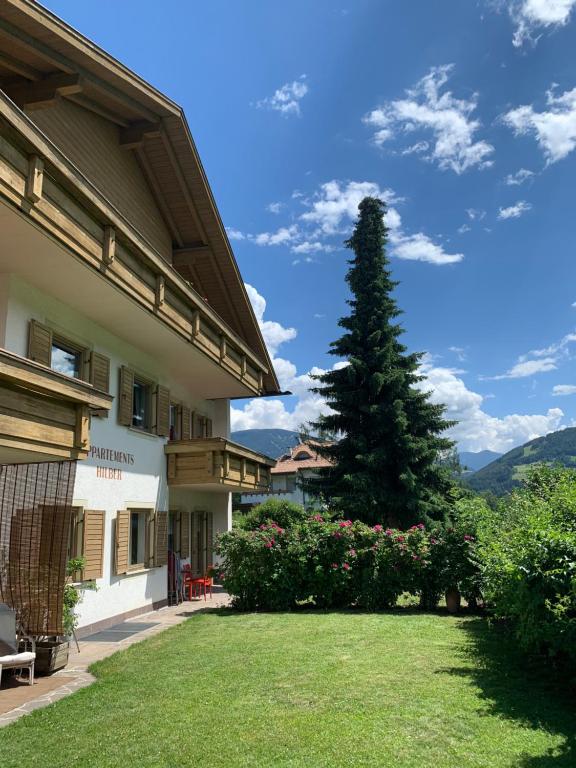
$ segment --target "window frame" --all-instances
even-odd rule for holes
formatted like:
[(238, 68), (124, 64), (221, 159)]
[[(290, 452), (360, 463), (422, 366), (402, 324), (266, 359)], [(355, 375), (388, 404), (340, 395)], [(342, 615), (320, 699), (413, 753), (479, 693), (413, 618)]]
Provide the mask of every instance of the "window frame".
[[(84, 345), (77, 343), (65, 335), (53, 330), (52, 332), (50, 359), (50, 368), (57, 373), (77, 380), (84, 381), (88, 381), (88, 371), (87, 371), (90, 349)], [(66, 352), (78, 355), (78, 376), (68, 374), (58, 370), (54, 366), (54, 347)]]
[[(156, 385), (149, 379), (141, 375), (133, 370), (132, 401), (132, 418), (130, 428), (146, 433), (153, 434), (153, 427), (155, 420), (154, 388)], [(134, 423), (136, 412), (136, 401), (135, 392), (137, 386), (143, 388), (145, 392), (145, 406), (143, 423), (139, 425)]]
[[(154, 548), (155, 532), (154, 528), (155, 518), (155, 509), (136, 507), (130, 507), (126, 510), (130, 513), (129, 527), (128, 554), (127, 573), (150, 569), (154, 559)], [(132, 562), (132, 515), (136, 515), (143, 520), (144, 529), (143, 534), (144, 540), (143, 544), (142, 561)], [(142, 535), (138, 532), (138, 536)]]

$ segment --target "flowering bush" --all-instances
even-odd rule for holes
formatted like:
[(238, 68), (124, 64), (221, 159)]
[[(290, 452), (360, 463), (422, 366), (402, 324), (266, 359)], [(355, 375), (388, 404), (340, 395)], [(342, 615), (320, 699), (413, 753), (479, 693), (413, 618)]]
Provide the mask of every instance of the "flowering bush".
[(399, 596), (405, 592), (423, 597), (422, 603), (428, 607), (435, 606), (442, 592), (450, 586), (461, 586), (474, 567), (468, 559), (474, 537), (455, 528), (448, 532), (429, 533), (421, 523), (403, 531), (376, 525), (372, 527), (358, 521), (326, 519), (325, 515), (317, 513), (284, 528), (271, 520), (260, 523), (254, 531), (235, 530), (220, 535), (217, 552), (222, 556), (222, 582), (238, 607), (245, 610), (285, 610), (305, 602), (324, 608), (343, 608), (355, 606), (370, 610), (378, 610), (394, 606)]

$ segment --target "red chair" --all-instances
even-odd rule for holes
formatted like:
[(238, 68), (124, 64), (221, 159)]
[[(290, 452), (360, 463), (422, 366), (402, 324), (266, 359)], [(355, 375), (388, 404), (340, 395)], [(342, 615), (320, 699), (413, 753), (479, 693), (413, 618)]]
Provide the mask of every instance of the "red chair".
[(209, 576), (212, 570), (212, 566), (209, 565), (204, 576), (192, 579), (192, 587), (193, 587), (195, 596), (200, 597), (203, 589), (204, 597), (205, 602), (208, 589), (209, 593), (212, 600), (212, 592), (213, 580), (212, 576)]
[(193, 580), (191, 572), (191, 568), (190, 564), (185, 564), (182, 568), (182, 587), (183, 599), (186, 599), (186, 592), (188, 589), (188, 600), (192, 600), (193, 584)]

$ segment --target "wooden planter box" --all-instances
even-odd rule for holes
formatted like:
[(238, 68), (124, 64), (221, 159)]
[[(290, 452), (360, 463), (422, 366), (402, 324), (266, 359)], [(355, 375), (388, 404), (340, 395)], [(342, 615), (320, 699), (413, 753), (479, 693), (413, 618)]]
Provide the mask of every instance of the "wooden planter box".
[(36, 650), (35, 673), (48, 675), (67, 666), (69, 655), (69, 641), (40, 641), (36, 643)]

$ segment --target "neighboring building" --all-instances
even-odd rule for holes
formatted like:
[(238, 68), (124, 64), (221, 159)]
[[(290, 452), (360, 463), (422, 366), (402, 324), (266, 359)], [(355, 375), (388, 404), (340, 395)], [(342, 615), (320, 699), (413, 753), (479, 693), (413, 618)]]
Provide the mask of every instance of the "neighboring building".
[(271, 483), (270, 490), (266, 492), (251, 492), (242, 494), (240, 508), (246, 510), (270, 498), (276, 498), (288, 500), (308, 507), (314, 502), (302, 487), (304, 479), (318, 477), (320, 469), (330, 467), (330, 462), (326, 459), (321, 457), (316, 450), (318, 442), (310, 439), (302, 442), (292, 448), (277, 460), (271, 471)]
[(99, 590), (86, 593), (79, 610), (80, 634), (166, 603), (168, 550), (190, 561), (199, 574), (212, 562), (212, 536), (231, 527), (231, 492), (268, 489), (272, 460), (229, 441), (229, 399), (279, 393), (278, 382), (181, 108), (32, 0), (3, 0), (0, 6), (0, 466), (0, 600), (18, 608), (35, 634), (54, 634), (60, 625), (64, 564), (70, 555), (86, 556), (84, 579), (94, 579)]

